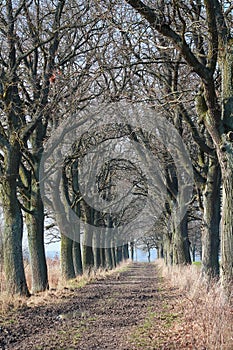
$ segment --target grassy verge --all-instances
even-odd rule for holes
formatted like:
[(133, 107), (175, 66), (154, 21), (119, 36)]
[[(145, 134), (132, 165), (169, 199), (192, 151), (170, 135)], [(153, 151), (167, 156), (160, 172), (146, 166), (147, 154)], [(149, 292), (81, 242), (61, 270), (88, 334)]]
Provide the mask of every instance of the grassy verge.
[(207, 283), (201, 276), (200, 270), (197, 266), (175, 267), (171, 269), (167, 268), (160, 262), (160, 270), (165, 280), (170, 282), (172, 286), (178, 287), (181, 293), (180, 304), (183, 315), (181, 324), (176, 326), (174, 330), (177, 334), (182, 334), (186, 342), (192, 348), (214, 350), (229, 350), (233, 349), (233, 307), (232, 300), (226, 300), (224, 293), (220, 285), (217, 281), (211, 281)]

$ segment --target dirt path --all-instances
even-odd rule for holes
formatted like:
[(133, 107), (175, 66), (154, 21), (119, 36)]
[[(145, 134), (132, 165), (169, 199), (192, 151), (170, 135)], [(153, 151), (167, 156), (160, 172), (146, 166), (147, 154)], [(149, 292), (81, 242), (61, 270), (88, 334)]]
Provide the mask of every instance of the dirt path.
[(62, 349), (66, 350), (73, 349), (87, 350), (96, 349), (115, 349), (119, 350), (142, 349), (158, 349), (145, 344), (135, 343), (135, 334), (148, 318), (151, 311), (162, 307), (164, 299), (159, 286), (159, 277), (153, 264), (135, 264), (129, 266), (126, 271), (119, 274), (114, 274), (106, 278), (98, 279), (82, 288), (66, 292), (60, 300), (55, 301), (49, 305), (26, 308), (17, 313), (13, 313), (8, 319), (0, 322), (0, 349), (28, 350), (37, 349)]

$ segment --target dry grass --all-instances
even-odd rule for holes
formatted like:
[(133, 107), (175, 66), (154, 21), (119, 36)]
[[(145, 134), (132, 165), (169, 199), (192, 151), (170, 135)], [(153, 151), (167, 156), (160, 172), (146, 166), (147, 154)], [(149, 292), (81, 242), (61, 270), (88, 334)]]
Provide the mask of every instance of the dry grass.
[(169, 283), (172, 288), (177, 288), (177, 298), (173, 306), (175, 311), (179, 314), (178, 322), (173, 323), (169, 332), (171, 348), (177, 349), (218, 350), (233, 350), (233, 309), (232, 300), (226, 300), (222, 289), (218, 282), (214, 281), (208, 283), (201, 277), (200, 268), (196, 266), (170, 267), (166, 267), (162, 261), (159, 261), (158, 264), (165, 283)]
[[(61, 281), (60, 272), (60, 261), (58, 256), (55, 256), (53, 259), (49, 258), (47, 258), (47, 262), (48, 274), (49, 285), (51, 289), (56, 289), (62, 287), (63, 287), (63, 282)], [(31, 290), (32, 286), (32, 280), (31, 271), (29, 263), (25, 262), (25, 271), (27, 283), (29, 290)]]

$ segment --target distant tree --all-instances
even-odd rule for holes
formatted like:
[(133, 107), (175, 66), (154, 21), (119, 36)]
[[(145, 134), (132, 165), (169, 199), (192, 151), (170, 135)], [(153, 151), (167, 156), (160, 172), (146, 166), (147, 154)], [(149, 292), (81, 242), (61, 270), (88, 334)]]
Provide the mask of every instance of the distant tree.
[(158, 245), (158, 241), (156, 235), (152, 232), (147, 232), (149, 233), (144, 233), (143, 237), (138, 240), (137, 242), (137, 246), (141, 246), (143, 251), (146, 251), (148, 255), (147, 258), (148, 258), (148, 262), (151, 262), (151, 250), (153, 249), (157, 249)]

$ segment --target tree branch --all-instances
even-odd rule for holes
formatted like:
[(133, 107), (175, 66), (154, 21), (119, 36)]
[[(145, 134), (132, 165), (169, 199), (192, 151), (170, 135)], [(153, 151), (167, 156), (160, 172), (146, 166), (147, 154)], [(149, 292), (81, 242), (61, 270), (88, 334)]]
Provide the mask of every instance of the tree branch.
[(193, 53), (185, 40), (173, 30), (171, 28), (166, 22), (165, 24), (164, 18), (159, 16), (153, 9), (146, 5), (140, 0), (125, 0), (130, 5), (144, 17), (151, 25), (154, 28), (160, 33), (171, 40), (177, 49), (182, 55), (183, 57), (189, 65), (198, 75), (201, 78), (207, 82), (211, 79), (212, 75), (210, 69), (202, 64)]

